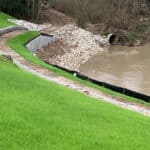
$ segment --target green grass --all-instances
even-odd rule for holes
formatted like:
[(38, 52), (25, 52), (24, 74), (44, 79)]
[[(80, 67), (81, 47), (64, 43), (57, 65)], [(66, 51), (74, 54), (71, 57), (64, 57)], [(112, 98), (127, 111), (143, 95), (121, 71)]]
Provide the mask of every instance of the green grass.
[(4, 13), (0, 12), (0, 28), (2, 28), (13, 25), (15, 24), (10, 22), (9, 23), (8, 19), (14, 18)]
[(0, 59), (0, 148), (3, 150), (93, 150), (148, 150), (150, 143), (150, 119), (142, 115), (123, 109), (117, 107), (113, 105), (87, 97), (77, 92), (42, 79), (21, 70), (9, 62)]
[(7, 42), (8, 45), (19, 54), (25, 58), (27, 60), (33, 63), (33, 64), (37, 64), (52, 71), (57, 74), (65, 77), (79, 82), (90, 87), (95, 88), (102, 91), (103, 92), (107, 94), (111, 94), (111, 95), (119, 97), (125, 100), (130, 101), (138, 102), (142, 104), (147, 105), (149, 106), (150, 104), (138, 99), (121, 94), (110, 90), (99, 86), (94, 84), (87, 81), (86, 81), (79, 79), (68, 73), (59, 69), (49, 65), (45, 63), (35, 56), (29, 51), (23, 45), (31, 39), (35, 37), (40, 33), (38, 32), (33, 32), (29, 31), (31, 32), (27, 32), (21, 35), (19, 35), (11, 39)]

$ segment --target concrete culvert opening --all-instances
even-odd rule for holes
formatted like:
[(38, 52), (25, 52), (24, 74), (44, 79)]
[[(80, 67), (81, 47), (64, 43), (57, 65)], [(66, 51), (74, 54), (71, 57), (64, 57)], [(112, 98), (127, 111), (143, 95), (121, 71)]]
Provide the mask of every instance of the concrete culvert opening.
[(112, 33), (108, 35), (107, 38), (109, 43), (112, 44), (112, 45), (117, 43), (118, 41), (118, 37), (113, 33)]

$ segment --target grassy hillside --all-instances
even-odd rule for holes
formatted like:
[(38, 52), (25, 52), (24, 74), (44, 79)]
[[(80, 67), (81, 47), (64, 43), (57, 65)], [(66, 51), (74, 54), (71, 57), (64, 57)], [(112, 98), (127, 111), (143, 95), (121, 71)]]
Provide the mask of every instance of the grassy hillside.
[(90, 150), (92, 149), (97, 150), (101, 149), (106, 150), (142, 150), (149, 149), (150, 140), (150, 119), (141, 115), (114, 106), (85, 96), (79, 93), (69, 89), (41, 79), (35, 76), (20, 70), (15, 66), (8, 62), (0, 59), (0, 81), (1, 85), (0, 88), (0, 131), (1, 131), (0, 138), (0, 145), (1, 149), (6, 150), (42, 150), (40, 149), (49, 150)]
[(12, 18), (12, 17), (8, 15), (1, 12), (0, 13), (0, 28), (3, 28), (11, 25), (15, 25), (7, 20)]

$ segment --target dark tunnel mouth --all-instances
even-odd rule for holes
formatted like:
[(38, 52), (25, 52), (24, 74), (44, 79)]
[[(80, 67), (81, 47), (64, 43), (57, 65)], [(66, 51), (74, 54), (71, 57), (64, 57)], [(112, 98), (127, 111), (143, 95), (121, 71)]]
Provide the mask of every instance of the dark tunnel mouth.
[(113, 45), (114, 44), (116, 44), (118, 38), (117, 37), (115, 34), (110, 34), (109, 36), (108, 34), (108, 39), (109, 43)]

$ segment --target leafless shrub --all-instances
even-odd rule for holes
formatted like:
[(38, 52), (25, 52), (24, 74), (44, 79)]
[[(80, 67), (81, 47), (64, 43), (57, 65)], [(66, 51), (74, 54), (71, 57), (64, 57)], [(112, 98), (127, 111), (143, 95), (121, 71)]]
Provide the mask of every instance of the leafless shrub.
[(111, 25), (117, 28), (117, 27), (125, 29), (126, 28), (130, 30), (130, 28), (136, 24), (135, 21), (139, 21), (137, 20), (142, 16), (150, 15), (149, 14), (149, 7), (148, 2), (150, 0), (54, 0), (54, 7), (59, 10), (72, 16), (76, 17), (79, 25), (84, 26), (85, 22), (89, 21), (93, 23), (106, 23)]

